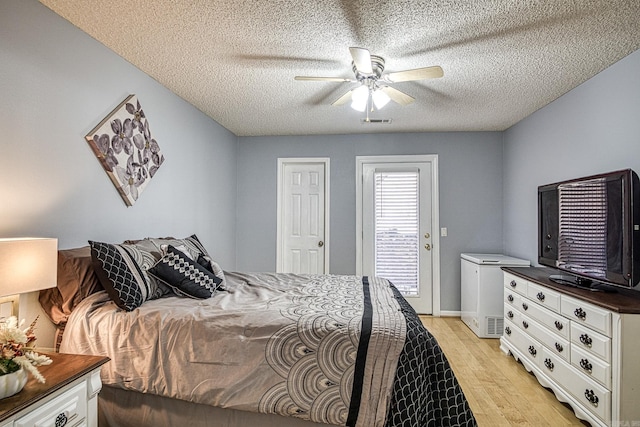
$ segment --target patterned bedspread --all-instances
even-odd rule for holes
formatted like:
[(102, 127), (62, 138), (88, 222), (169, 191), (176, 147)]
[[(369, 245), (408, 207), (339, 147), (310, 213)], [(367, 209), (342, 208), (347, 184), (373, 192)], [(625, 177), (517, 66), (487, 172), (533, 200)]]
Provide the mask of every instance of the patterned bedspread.
[(61, 345), (62, 352), (106, 355), (112, 359), (102, 370), (102, 382), (112, 386), (225, 408), (284, 415), (326, 424), (356, 426), (416, 426), (475, 425), (475, 421), (457, 381), (436, 341), (424, 328), (415, 313), (393, 286), (384, 279), (352, 276), (226, 273), (227, 290), (205, 300), (171, 297), (148, 301), (134, 311), (126, 312), (117, 308), (104, 293), (94, 294), (82, 302), (70, 316)]

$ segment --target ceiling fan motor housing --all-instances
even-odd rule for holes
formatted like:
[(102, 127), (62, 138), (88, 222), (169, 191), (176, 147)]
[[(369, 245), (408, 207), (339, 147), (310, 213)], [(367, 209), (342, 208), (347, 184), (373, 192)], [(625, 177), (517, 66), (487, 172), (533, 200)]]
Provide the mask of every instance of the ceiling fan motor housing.
[(370, 79), (374, 81), (380, 78), (384, 70), (385, 65), (385, 61), (382, 57), (375, 55), (371, 55), (371, 63), (373, 74), (364, 74), (359, 71), (356, 66), (355, 62), (352, 62), (352, 69), (358, 81), (362, 81), (366, 79)]

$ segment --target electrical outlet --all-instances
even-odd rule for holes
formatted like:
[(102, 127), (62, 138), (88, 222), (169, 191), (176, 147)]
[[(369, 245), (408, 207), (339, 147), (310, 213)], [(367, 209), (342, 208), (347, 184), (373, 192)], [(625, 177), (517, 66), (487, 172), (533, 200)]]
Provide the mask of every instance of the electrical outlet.
[(447, 237), (448, 233), (448, 231), (446, 227), (442, 227), (441, 230), (441, 237)]

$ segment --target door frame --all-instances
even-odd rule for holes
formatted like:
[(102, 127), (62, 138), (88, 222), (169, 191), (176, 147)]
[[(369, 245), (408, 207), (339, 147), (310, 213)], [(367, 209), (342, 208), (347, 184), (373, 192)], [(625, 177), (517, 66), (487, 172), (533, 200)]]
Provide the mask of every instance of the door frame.
[(308, 158), (277, 158), (277, 232), (276, 271), (278, 273), (283, 271), (284, 255), (284, 238), (282, 234), (284, 231), (283, 220), (282, 216), (284, 208), (284, 170), (285, 165), (294, 164), (324, 164), (324, 262), (324, 268), (325, 274), (329, 274), (330, 244), (329, 220), (330, 204), (330, 158), (324, 157), (312, 157)]
[(356, 275), (362, 275), (363, 255), (363, 223), (362, 219), (363, 213), (363, 164), (393, 163), (408, 163), (425, 162), (431, 164), (431, 197), (432, 217), (431, 221), (432, 241), (432, 315), (439, 318), (441, 314), (440, 305), (440, 252), (439, 199), (438, 164), (438, 154), (431, 155), (392, 155), (370, 156), (356, 156)]

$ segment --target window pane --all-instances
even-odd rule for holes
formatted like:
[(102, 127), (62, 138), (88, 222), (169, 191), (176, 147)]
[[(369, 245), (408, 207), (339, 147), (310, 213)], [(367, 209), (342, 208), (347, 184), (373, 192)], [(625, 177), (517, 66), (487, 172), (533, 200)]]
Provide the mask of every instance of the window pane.
[(378, 172), (374, 173), (375, 233), (375, 275), (389, 279), (404, 295), (417, 296), (419, 292), (418, 281), (418, 246), (419, 238), (418, 171), (414, 172)]

